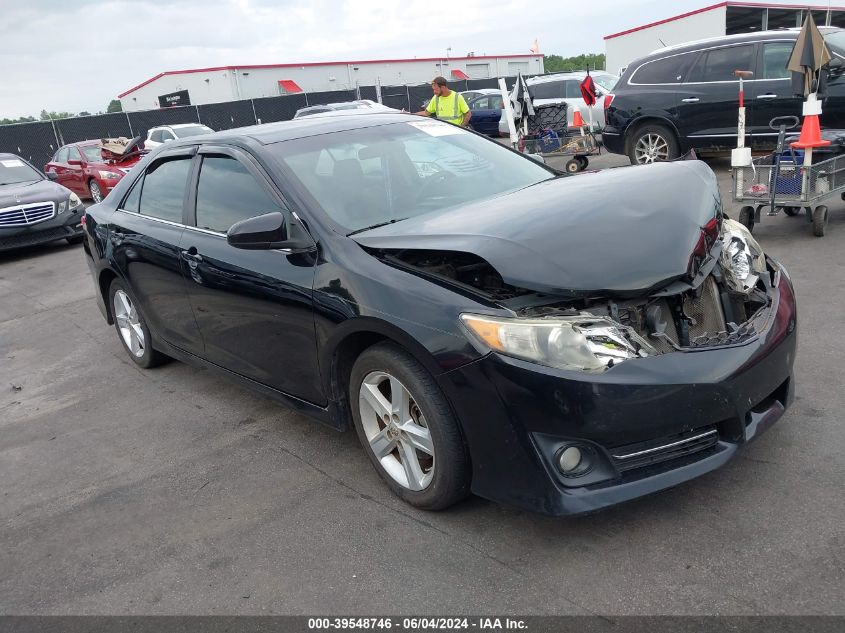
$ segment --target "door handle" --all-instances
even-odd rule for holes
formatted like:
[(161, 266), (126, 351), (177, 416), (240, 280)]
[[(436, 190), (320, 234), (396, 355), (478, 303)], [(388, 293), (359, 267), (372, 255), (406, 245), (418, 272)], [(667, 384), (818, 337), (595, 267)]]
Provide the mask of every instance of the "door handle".
[(184, 259), (190, 262), (195, 262), (199, 263), (203, 261), (202, 256), (198, 254), (197, 248), (193, 246), (186, 250), (181, 251), (181, 254)]
[(682, 102), (687, 103), (696, 103), (700, 101), (700, 99), (696, 97), (692, 97), (688, 98), (682, 99)]
[(778, 95), (774, 94), (765, 94), (763, 95), (759, 95), (755, 98), (765, 100), (770, 100), (778, 98)]

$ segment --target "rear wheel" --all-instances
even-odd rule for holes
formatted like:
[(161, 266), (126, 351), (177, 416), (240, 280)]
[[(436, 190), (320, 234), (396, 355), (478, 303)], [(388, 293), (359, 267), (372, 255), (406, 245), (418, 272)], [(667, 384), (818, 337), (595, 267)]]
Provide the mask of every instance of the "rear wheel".
[(825, 235), (828, 221), (828, 208), (824, 205), (819, 205), (813, 212), (812, 222), (813, 226), (813, 234), (817, 237), (821, 237)]
[(577, 173), (582, 170), (580, 162), (574, 159), (571, 159), (566, 162), (565, 167), (566, 172), (571, 173)]
[(674, 134), (670, 129), (665, 126), (657, 124), (646, 124), (636, 129), (631, 140), (628, 154), (632, 164), (639, 165), (676, 159), (680, 154), (679, 146)]
[(89, 189), (91, 196), (95, 203), (99, 203), (102, 202), (104, 196), (100, 187), (96, 180), (92, 179), (89, 183)]
[(131, 359), (138, 365), (144, 368), (151, 368), (166, 361), (167, 357), (153, 348), (152, 337), (144, 318), (137, 306), (136, 302), (123, 282), (116, 278), (111, 284), (109, 291), (109, 297), (115, 326), (120, 340)]
[(428, 510), (444, 509), (465, 497), (469, 490), (469, 462), (457, 422), (442, 392), (430, 374), (409, 354), (393, 344), (382, 343), (368, 349), (356, 360), (350, 376), (349, 394), (355, 428), (364, 449), (378, 473), (395, 494), (411, 505)]
[(749, 231), (749, 232), (753, 232), (753, 228), (755, 223), (755, 209), (749, 206), (745, 206), (741, 208), (738, 217), (738, 222), (744, 225)]

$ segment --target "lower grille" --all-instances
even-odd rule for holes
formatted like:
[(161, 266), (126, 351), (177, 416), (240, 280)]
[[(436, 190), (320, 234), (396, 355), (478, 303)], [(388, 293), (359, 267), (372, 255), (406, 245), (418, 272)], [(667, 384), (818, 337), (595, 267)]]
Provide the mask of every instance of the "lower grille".
[(611, 452), (616, 466), (620, 471), (626, 471), (667, 461), (702, 451), (714, 446), (718, 441), (718, 431), (712, 426), (697, 429), (688, 433), (669, 438), (614, 448)]
[(7, 237), (0, 237), (0, 250), (10, 248), (15, 248), (38, 244), (72, 236), (76, 234), (73, 228), (69, 227), (56, 227), (48, 230), (33, 232), (29, 232)]
[(32, 225), (52, 218), (55, 214), (55, 203), (51, 202), (43, 202), (12, 207), (8, 207), (0, 211), (0, 228), (5, 227), (14, 227)]

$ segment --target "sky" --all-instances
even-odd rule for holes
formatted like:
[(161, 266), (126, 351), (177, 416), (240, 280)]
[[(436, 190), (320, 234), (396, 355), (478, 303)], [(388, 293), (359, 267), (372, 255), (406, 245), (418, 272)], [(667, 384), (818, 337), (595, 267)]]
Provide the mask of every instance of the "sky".
[(566, 56), (604, 52), (603, 36), (713, 4), (716, 0), (534, 0), (530, 2), (506, 0), (459, 0), (453, 3), (422, 0), (29, 0), (0, 0), (0, 70), (0, 117), (38, 116), (40, 110), (102, 112), (116, 95), (163, 71), (229, 65), (264, 64), (366, 59), (428, 57), (443, 55), (462, 56), (471, 51), (490, 55), (527, 53), (536, 37), (542, 53)]

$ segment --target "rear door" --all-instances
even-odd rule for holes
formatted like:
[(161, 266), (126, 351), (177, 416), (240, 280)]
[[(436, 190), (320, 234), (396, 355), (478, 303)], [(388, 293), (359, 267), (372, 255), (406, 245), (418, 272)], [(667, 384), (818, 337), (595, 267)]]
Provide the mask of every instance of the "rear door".
[[(689, 145), (698, 149), (736, 147), (739, 99), (739, 80), (732, 74), (737, 70), (754, 70), (756, 49), (754, 44), (735, 44), (728, 46), (722, 46), (701, 50), (686, 80), (679, 88), (678, 125), (680, 134), (688, 139)], [(753, 117), (754, 105), (751, 100), (746, 100), (746, 119)]]
[(320, 385), (312, 296), (316, 259), (315, 254), (293, 254), (278, 250), (244, 250), (231, 247), (226, 240), (226, 232), (236, 222), (277, 210), (290, 217), (290, 212), (277, 189), (252, 156), (240, 149), (210, 146), (201, 149), (197, 159), (198, 180), (190, 205), (194, 216), (182, 239), (181, 256), (191, 304), (206, 346), (206, 358), (213, 363), (275, 389), (311, 402), (323, 404), (326, 398)]
[(753, 81), (747, 83), (746, 97), (753, 105), (751, 116), (746, 116), (748, 132), (752, 134), (752, 147), (770, 149), (776, 142), (777, 132), (769, 128), (769, 123), (774, 117), (791, 116), (801, 117), (803, 99), (793, 94), (790, 72), (785, 68), (796, 40), (763, 41), (758, 43), (757, 64)]
[(472, 128), (481, 133), (489, 135), (498, 135), (499, 125), (503, 104), (503, 100), (501, 95), (483, 95), (470, 101), (469, 106), (472, 113), (470, 124)]
[(133, 185), (113, 216), (109, 238), (115, 262), (122, 276), (128, 283), (154, 335), (179, 348), (198, 356), (203, 356), (204, 346), (188, 300), (185, 280), (182, 273), (180, 243), (184, 229), (184, 211), (193, 156), (196, 152), (196, 147), (166, 153), (150, 164)]
[(53, 159), (45, 168), (45, 172), (51, 173), (55, 174), (54, 181), (66, 187), (70, 188), (67, 183), (69, 175), (67, 162), (68, 156), (68, 148), (66, 147), (59, 149)]

